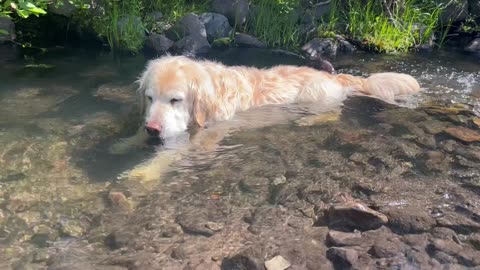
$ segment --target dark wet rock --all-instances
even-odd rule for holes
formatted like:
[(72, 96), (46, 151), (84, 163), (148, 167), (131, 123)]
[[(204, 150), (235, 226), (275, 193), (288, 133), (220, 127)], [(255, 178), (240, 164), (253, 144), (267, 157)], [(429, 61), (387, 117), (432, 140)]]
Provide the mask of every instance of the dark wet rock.
[(394, 237), (388, 237), (390, 238), (382, 239), (378, 239), (368, 252), (368, 253), (377, 258), (389, 258), (398, 256), (402, 254), (405, 249), (405, 244), (402, 243), (398, 238)]
[(326, 71), (327, 72), (333, 74), (335, 73), (335, 69), (332, 64), (328, 61), (324, 59), (318, 58), (320, 57), (315, 57), (308, 62), (307, 65), (312, 67), (318, 70)]
[(361, 246), (364, 241), (360, 232), (352, 232), (354, 233), (344, 232), (331, 230), (328, 232), (327, 239), (327, 243), (332, 246), (340, 247), (345, 246)]
[(426, 212), (421, 209), (413, 207), (408, 207), (401, 209), (384, 209), (383, 211), (387, 216), (389, 221), (388, 226), (395, 232), (401, 234), (419, 233), (428, 231), (437, 224), (434, 218), (430, 216), (430, 214)]
[(48, 5), (48, 12), (52, 14), (60, 15), (65, 17), (70, 18), (74, 13), (77, 9), (70, 1), (65, 0), (61, 0)]
[(327, 258), (332, 262), (335, 267), (335, 269), (349, 269), (357, 263), (359, 255), (357, 251), (353, 249), (349, 248), (336, 247), (332, 247), (327, 250)]
[(66, 236), (77, 237), (82, 237), (86, 230), (86, 225), (79, 221), (75, 220), (66, 220), (68, 221), (61, 222), (60, 227), (61, 233)]
[(480, 141), (480, 132), (468, 128), (460, 127), (452, 127), (445, 129), (445, 132), (453, 137), (465, 142), (475, 142)]
[[(2, 16), (0, 18), (0, 43), (10, 40), (15, 40), (16, 36), (15, 31), (15, 25), (13, 21), (10, 18)], [(1, 32), (6, 32), (6, 34), (4, 33)]]
[(147, 37), (144, 45), (146, 50), (150, 52), (155, 53), (160, 55), (165, 53), (173, 46), (174, 42), (165, 36), (155, 33), (153, 33)]
[(456, 242), (456, 243), (460, 244), (460, 240), (456, 232), (453, 230), (449, 228), (443, 227), (436, 227), (432, 229), (430, 233), (431, 233), (432, 237), (445, 240), (452, 241)]
[(473, 53), (480, 53), (480, 38), (477, 38), (473, 40), (465, 47), (465, 51)]
[(244, 33), (239, 33), (234, 36), (234, 41), (238, 46), (242, 47), (255, 48), (265, 48), (268, 46), (263, 42), (254, 37)]
[(458, 262), (459, 263), (468, 266), (476, 266), (480, 265), (480, 252), (472, 249), (468, 247), (463, 246), (454, 242), (441, 239), (434, 239), (427, 249), (428, 249), (430, 253), (436, 253), (435, 257), (441, 257), (440, 261), (452, 263)]
[(111, 191), (110, 193), (109, 191), (108, 197), (111, 204), (113, 206), (118, 209), (125, 210), (123, 211), (128, 211), (132, 209), (132, 206), (130, 202), (126, 197), (124, 193), (122, 192)]
[(18, 193), (10, 196), (6, 207), (9, 211), (16, 212), (20, 212), (28, 210), (31, 207), (38, 202), (38, 198), (34, 195), (26, 192), (21, 192), (23, 193)]
[(270, 188), (270, 181), (268, 178), (258, 177), (248, 177), (244, 179), (243, 179), (239, 182), (239, 186), (240, 190), (248, 194), (252, 194), (259, 198), (259, 203), (263, 201), (268, 197)]
[(476, 0), (469, 0), (469, 11), (472, 16), (473, 14), (473, 17), (479, 17), (480, 15), (480, 1)]
[(429, 243), (429, 235), (425, 233), (421, 234), (410, 234), (402, 235), (401, 240), (407, 245), (417, 250), (424, 250), (424, 249)]
[(174, 259), (178, 260), (182, 260), (186, 258), (187, 257), (187, 253), (183, 247), (181, 246), (174, 248), (171, 253), (171, 257)]
[(173, 48), (173, 50), (180, 54), (191, 55), (203, 54), (207, 53), (210, 49), (211, 47), (206, 38), (206, 37), (199, 35), (190, 35), (186, 36), (174, 43)]
[(50, 256), (49, 251), (47, 248), (36, 249), (32, 262), (36, 263), (40, 263), (45, 262), (49, 259)]
[(471, 246), (477, 250), (480, 250), (480, 233), (472, 233), (474, 234), (467, 235), (465, 238), (466, 243), (470, 244)]
[(437, 134), (443, 131), (450, 125), (448, 122), (432, 120), (433, 119), (429, 119), (429, 120), (424, 121), (419, 124), (423, 128), (426, 133), (434, 135), (435, 134)]
[(336, 40), (332, 38), (314, 38), (303, 46), (302, 49), (310, 58), (315, 58), (325, 56), (331, 56), (336, 55), (337, 51), (337, 45), (338, 47)]
[(253, 248), (248, 248), (245, 250), (240, 252), (240, 253), (230, 257), (224, 258), (220, 266), (222, 270), (242, 270), (246, 269), (253, 270), (264, 270), (264, 261), (260, 251)]
[(49, 270), (63, 270), (67, 269), (76, 270), (83, 270), (87, 269), (92, 270), (127, 270), (127, 267), (123, 267), (118, 265), (109, 265), (103, 262), (99, 262), (97, 257), (92, 255), (99, 252), (93, 248), (91, 244), (81, 241), (72, 241), (68, 240), (60, 242), (56, 242), (53, 251), (46, 262)]
[(441, 14), (440, 15), (440, 22), (444, 25), (448, 25), (449, 23), (453, 23), (462, 21), (466, 19), (468, 15), (468, 0), (448, 1), (450, 0), (436, 0), (437, 4), (445, 6)]
[(57, 239), (58, 235), (57, 231), (45, 225), (38, 225), (33, 228), (33, 233), (31, 237), (30, 242), (31, 242), (40, 247), (47, 247), (49, 244)]
[(241, 26), (246, 20), (247, 16), (249, 12), (249, 4), (247, 0), (214, 0), (212, 3), (212, 7), (215, 12), (223, 15), (227, 17), (229, 21), (231, 26), (237, 25), (237, 27)]
[(480, 231), (480, 224), (462, 215), (455, 213), (448, 213), (441, 217), (437, 218), (437, 222), (438, 226), (450, 228), (451, 229), (458, 233), (467, 233), (476, 232)]
[(256, 209), (251, 216), (248, 216), (243, 219), (251, 225), (248, 228), (249, 231), (254, 234), (260, 234), (265, 228), (277, 226), (284, 223), (285, 219), (285, 212), (280, 209), (281, 208), (273, 207), (261, 206)]
[(173, 26), (165, 32), (166, 37), (174, 41), (178, 41), (190, 35), (202, 37), (206, 39), (207, 37), (205, 26), (197, 15), (192, 13), (189, 13), (184, 16)]
[(290, 267), (292, 265), (286, 259), (279, 255), (265, 262), (265, 268), (268, 270), (284, 270)]
[(445, 140), (439, 143), (439, 144), (443, 150), (447, 151), (448, 152), (452, 152), (458, 147), (460, 147), (460, 144), (457, 142), (453, 140)]
[[(327, 212), (325, 218), (326, 223), (330, 228), (334, 228), (351, 231), (355, 229), (363, 231), (376, 229), (388, 222), (388, 218), (383, 214), (372, 209), (360, 203), (354, 202), (345, 202), (330, 207)], [(319, 220), (316, 224), (321, 224), (324, 220)]]
[(109, 234), (105, 239), (105, 245), (112, 249), (118, 249), (126, 246), (136, 237), (132, 233), (124, 231), (118, 230)]
[(221, 223), (217, 223), (210, 221), (207, 215), (201, 212), (190, 212), (177, 216), (176, 221), (181, 227), (184, 232), (190, 234), (197, 235), (201, 235), (209, 237), (215, 234), (215, 233), (223, 228), (223, 226)]
[(220, 38), (224, 38), (229, 36), (232, 30), (232, 28), (229, 23), (227, 18), (223, 15), (215, 13), (204, 13), (199, 16), (199, 20), (205, 25), (207, 39), (211, 44), (215, 40)]

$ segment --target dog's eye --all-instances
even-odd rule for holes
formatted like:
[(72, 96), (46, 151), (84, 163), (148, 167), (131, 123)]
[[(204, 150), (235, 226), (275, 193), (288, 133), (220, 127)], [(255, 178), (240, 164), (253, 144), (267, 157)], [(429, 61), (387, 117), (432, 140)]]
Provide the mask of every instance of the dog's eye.
[(151, 103), (153, 100), (154, 99), (150, 96), (147, 96), (147, 98)]
[(170, 102), (172, 105), (176, 103), (181, 101), (181, 99), (178, 99), (174, 98), (170, 100)]

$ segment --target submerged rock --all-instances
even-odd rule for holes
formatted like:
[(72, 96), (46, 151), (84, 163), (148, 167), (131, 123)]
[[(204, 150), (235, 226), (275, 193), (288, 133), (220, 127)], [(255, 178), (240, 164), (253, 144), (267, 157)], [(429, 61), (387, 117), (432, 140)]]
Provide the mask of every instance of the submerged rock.
[(352, 232), (354, 233), (330, 230), (328, 233), (327, 238), (328, 243), (333, 246), (339, 247), (346, 246), (359, 246), (366, 241), (362, 238), (362, 236), (360, 232)]
[(279, 255), (265, 262), (265, 268), (268, 270), (284, 270), (290, 267), (291, 265), (286, 259)]
[(468, 128), (460, 127), (451, 127), (446, 129), (445, 128), (445, 132), (450, 135), (462, 141), (467, 142), (475, 142), (480, 141), (480, 132)]
[(261, 48), (265, 48), (268, 46), (263, 42), (262, 42), (256, 38), (247, 34), (241, 33), (237, 33), (234, 38), (234, 42), (239, 46), (242, 47)]
[(333, 247), (327, 250), (327, 257), (335, 266), (335, 268), (342, 269), (350, 269), (357, 263), (359, 255), (357, 251), (353, 249), (349, 248)]
[(124, 85), (112, 83), (107, 83), (109, 84), (104, 84), (98, 87), (97, 91), (94, 94), (94, 96), (102, 99), (122, 103), (134, 103), (136, 98), (136, 93), (133, 85)]
[(326, 214), (327, 223), (330, 228), (339, 228), (345, 230), (351, 230), (358, 229), (363, 231), (376, 229), (388, 222), (388, 218), (383, 214), (372, 209), (360, 203), (350, 201), (343, 203), (331, 206), (328, 210)]

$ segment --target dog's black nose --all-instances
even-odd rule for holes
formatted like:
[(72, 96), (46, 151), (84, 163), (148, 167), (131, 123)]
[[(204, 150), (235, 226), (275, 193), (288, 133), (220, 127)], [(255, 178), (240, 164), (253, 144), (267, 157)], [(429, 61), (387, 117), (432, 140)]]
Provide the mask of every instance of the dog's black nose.
[(154, 137), (158, 137), (160, 132), (158, 129), (150, 127), (145, 127), (146, 130), (149, 136)]

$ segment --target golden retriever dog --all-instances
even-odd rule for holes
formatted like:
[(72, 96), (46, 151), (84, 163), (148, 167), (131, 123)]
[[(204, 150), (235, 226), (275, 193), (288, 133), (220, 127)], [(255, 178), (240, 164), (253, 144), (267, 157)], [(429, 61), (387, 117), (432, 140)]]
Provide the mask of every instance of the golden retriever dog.
[(374, 96), (390, 102), (394, 101), (395, 96), (415, 93), (419, 91), (420, 87), (417, 81), (409, 75), (397, 73), (378, 73), (366, 78), (357, 77), (345, 74), (334, 75), (307, 67), (281, 65), (267, 69), (239, 66), (226, 66), (220, 63), (206, 60), (196, 60), (183, 56), (172, 56), (168, 55), (149, 62), (139, 81), (139, 91), (141, 95), (142, 108), (145, 112), (145, 128), (149, 135), (164, 138), (175, 136), (193, 126), (203, 127), (213, 121), (219, 121), (231, 119), (237, 112), (264, 105), (273, 104), (328, 102), (341, 102), (351, 93), (360, 93)]
[[(145, 118), (144, 124), (137, 134), (124, 144), (131, 144), (142, 140), (145, 134), (165, 140), (186, 132), (190, 128), (194, 127), (202, 129), (212, 123), (231, 119), (236, 114), (251, 108), (274, 104), (308, 103), (320, 107), (326, 104), (341, 103), (347, 96), (356, 94), (367, 95), (382, 99), (388, 102), (393, 102), (396, 96), (416, 93), (421, 90), (418, 82), (410, 75), (390, 72), (374, 74), (366, 78), (343, 74), (332, 74), (307, 67), (286, 65), (281, 65), (266, 69), (242, 66), (227, 66), (217, 62), (206, 60), (197, 60), (183, 56), (175, 56), (168, 55), (150, 61), (138, 80), (141, 105)], [(204, 133), (196, 140), (202, 140), (213, 136)], [(199, 141), (200, 146), (206, 142)]]

